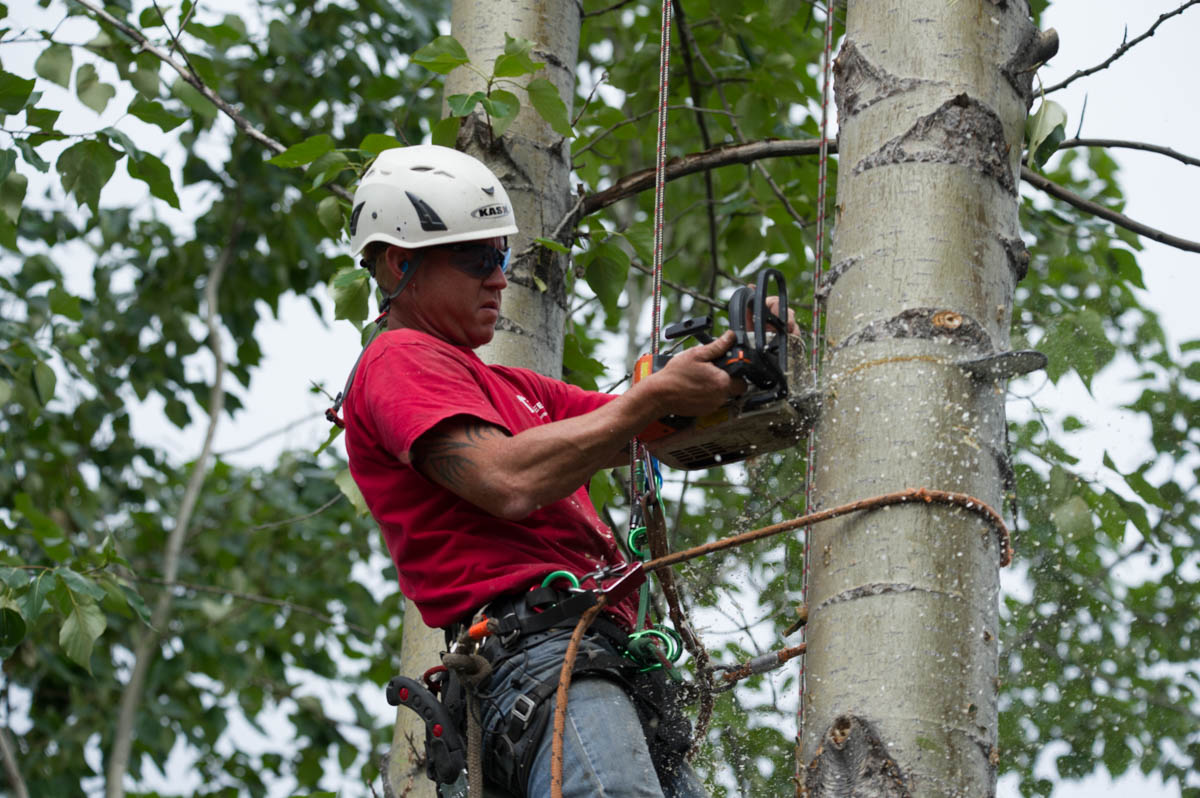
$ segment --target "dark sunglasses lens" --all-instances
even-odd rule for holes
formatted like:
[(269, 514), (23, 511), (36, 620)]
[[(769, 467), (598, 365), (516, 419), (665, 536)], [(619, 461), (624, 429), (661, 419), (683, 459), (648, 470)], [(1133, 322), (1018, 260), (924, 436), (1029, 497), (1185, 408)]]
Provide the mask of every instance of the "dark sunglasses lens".
[(456, 268), (473, 277), (484, 278), (492, 274), (498, 266), (503, 274), (507, 272), (511, 254), (511, 248), (500, 249), (489, 246), (475, 246), (473, 247), (453, 250), (451, 262)]

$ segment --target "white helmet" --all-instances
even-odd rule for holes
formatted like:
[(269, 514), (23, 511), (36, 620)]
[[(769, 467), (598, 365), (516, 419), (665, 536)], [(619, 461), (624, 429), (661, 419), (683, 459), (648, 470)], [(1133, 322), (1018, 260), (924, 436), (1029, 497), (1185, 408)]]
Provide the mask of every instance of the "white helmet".
[(516, 234), (518, 230), (508, 195), (498, 179), (483, 163), (464, 153), (437, 145), (417, 145), (386, 150), (375, 159), (360, 182), (355, 193), (350, 223), (352, 257), (357, 255), (370, 243), (380, 241), (412, 249)]

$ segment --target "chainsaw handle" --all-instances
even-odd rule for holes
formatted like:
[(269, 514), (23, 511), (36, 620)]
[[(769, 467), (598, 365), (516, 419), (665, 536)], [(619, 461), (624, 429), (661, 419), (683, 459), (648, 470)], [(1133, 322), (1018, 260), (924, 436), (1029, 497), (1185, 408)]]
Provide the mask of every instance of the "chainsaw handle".
[[(754, 317), (755, 349), (760, 361), (777, 378), (776, 386), (786, 386), (784, 371), (788, 364), (787, 340), (788, 332), (786, 318), (788, 311), (788, 302), (787, 289), (781, 272), (773, 268), (767, 268), (760, 271), (756, 280)], [(785, 314), (782, 319), (767, 309), (768, 284), (773, 281), (775, 285), (775, 294), (778, 298), (778, 308)], [(766, 349), (765, 329), (768, 324), (775, 329), (776, 334), (772, 342), (772, 348), (776, 349), (776, 357), (772, 358), (765, 357)]]

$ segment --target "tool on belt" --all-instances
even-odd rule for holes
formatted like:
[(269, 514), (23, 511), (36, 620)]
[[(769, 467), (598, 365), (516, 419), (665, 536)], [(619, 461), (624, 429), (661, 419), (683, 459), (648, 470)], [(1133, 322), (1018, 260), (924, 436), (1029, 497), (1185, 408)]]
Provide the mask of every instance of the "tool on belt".
[[(787, 291), (781, 272), (771, 267), (758, 272), (755, 286), (743, 286), (736, 290), (727, 306), (729, 325), (736, 337), (733, 346), (715, 365), (746, 382), (748, 390), (712, 413), (702, 417), (667, 416), (649, 425), (638, 437), (654, 457), (676, 468), (691, 470), (738, 462), (747, 458), (796, 445), (815, 420), (819, 396), (804, 374), (799, 338), (788, 336), (786, 320), (769, 311), (765, 301), (772, 292), (779, 298), (779, 308), (787, 308)], [(686, 319), (665, 328), (663, 336), (672, 341), (692, 336), (702, 343), (711, 343), (712, 320), (709, 316)], [(671, 355), (643, 356), (638, 360), (634, 375), (635, 382), (666, 366)]]

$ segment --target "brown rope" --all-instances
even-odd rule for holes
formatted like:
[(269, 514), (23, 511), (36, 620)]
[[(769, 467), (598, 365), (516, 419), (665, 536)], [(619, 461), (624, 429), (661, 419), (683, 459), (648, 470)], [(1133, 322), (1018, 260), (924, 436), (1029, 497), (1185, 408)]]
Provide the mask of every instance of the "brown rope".
[(479, 654), (443, 653), (442, 658), (443, 663), (447, 668), (457, 672), (464, 686), (467, 699), (468, 742), (467, 761), (468, 791), (469, 798), (483, 798), (484, 794), (482, 754), (482, 728), (476, 688), (492, 674), (492, 667), (488, 660)]
[[(696, 756), (706, 735), (715, 706), (715, 690), (712, 679), (711, 656), (694, 630), (689, 617), (682, 605), (672, 569), (664, 569), (658, 573), (658, 581), (668, 606), (669, 616), (686, 649), (696, 662), (697, 686), (699, 693), (699, 706), (689, 759)], [(669, 550), (665, 522), (660, 511), (661, 505), (645, 496), (642, 501), (643, 515), (647, 530), (647, 540), (651, 556), (655, 558), (665, 556)]]
[[(1001, 566), (1010, 565), (1013, 555), (1008, 528), (999, 514), (989, 505), (967, 494), (921, 487), (902, 490), (860, 500), (829, 509), (807, 514), (791, 520), (715, 541), (682, 551), (657, 557), (647, 562), (643, 569), (648, 573), (723, 550), (795, 529), (857, 512), (893, 505), (913, 502), (938, 503), (962, 507), (983, 517), (996, 529), (1001, 553)], [(563, 756), (567, 695), (580, 641), (593, 620), (606, 605), (606, 595), (600, 594), (597, 603), (583, 613), (573, 632), (566, 652), (557, 690), (552, 745), (551, 776), (551, 798), (563, 798)], [(780, 664), (803, 652), (804, 644), (776, 652)], [(735, 674), (750, 668), (743, 676), (724, 676), (730, 683), (755, 672), (753, 660), (728, 673)]]
[(643, 568), (648, 573), (726, 549), (765, 538), (801, 527), (861, 511), (918, 501), (960, 506), (982, 516), (995, 528), (999, 541), (1002, 568), (1011, 563), (1013, 553), (1008, 529), (1000, 515), (986, 503), (967, 494), (925, 488), (912, 488), (876, 496), (808, 514), (791, 520), (725, 538), (648, 561)]
[(572, 634), (566, 651), (556, 694), (551, 766), (551, 798), (562, 798), (563, 794), (564, 740), (566, 712), (568, 697), (567, 695), (579, 646), (583, 636), (590, 624), (607, 603), (605, 594), (600, 594), (597, 603), (585, 611), (581, 616)]

